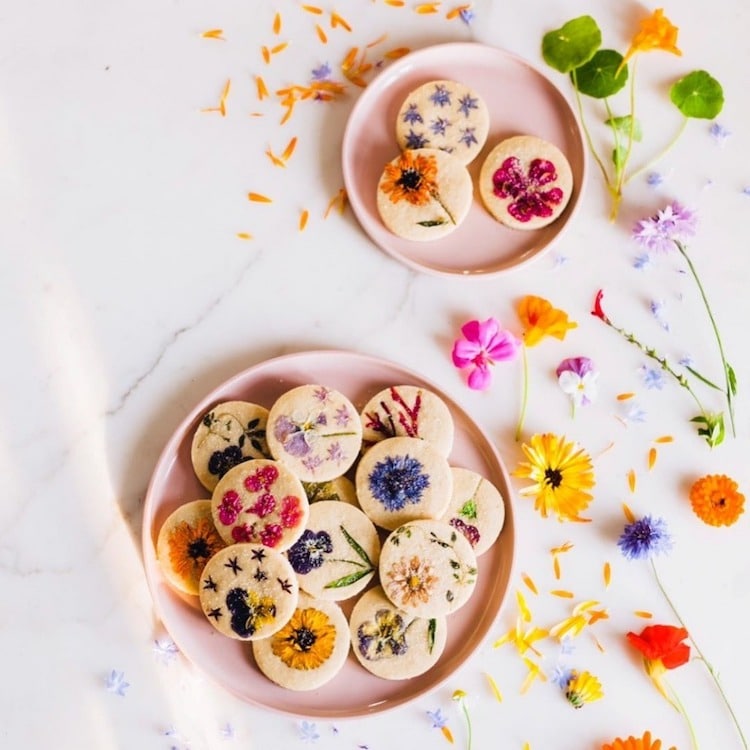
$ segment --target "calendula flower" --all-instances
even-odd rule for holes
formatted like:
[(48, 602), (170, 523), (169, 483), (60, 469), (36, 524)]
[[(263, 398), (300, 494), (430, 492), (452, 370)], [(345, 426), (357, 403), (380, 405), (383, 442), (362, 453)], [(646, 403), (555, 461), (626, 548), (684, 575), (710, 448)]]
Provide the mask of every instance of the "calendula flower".
[(678, 31), (678, 27), (674, 26), (664, 15), (663, 9), (658, 8), (651, 15), (640, 22), (639, 27), (623, 60), (624, 65), (635, 53), (656, 50), (663, 50), (679, 56), (683, 53), (676, 47)]
[(526, 347), (534, 346), (548, 336), (563, 340), (569, 330), (577, 327), (577, 323), (569, 321), (567, 313), (553, 307), (549, 301), (541, 297), (528, 294), (519, 301), (517, 309), (518, 315), (523, 328), (523, 387), (522, 400), (519, 418), (516, 430), (516, 440), (520, 440), (528, 399), (528, 364), (526, 354)]
[[(616, 738), (610, 743), (606, 743), (602, 745), (601, 750), (662, 750), (662, 742), (660, 739), (652, 738), (650, 731), (646, 731), (640, 739), (630, 735), (627, 739)], [(674, 746), (668, 750), (677, 750)]]
[(738, 484), (727, 475), (705, 475), (695, 481), (690, 490), (690, 500), (693, 510), (699, 518), (707, 524), (714, 526), (732, 526), (744, 511), (744, 495), (738, 491)]
[(580, 673), (574, 670), (565, 688), (565, 697), (574, 708), (578, 709), (582, 708), (585, 704), (593, 702), (600, 699), (604, 696), (601, 684), (597, 678), (586, 671)]
[(573, 413), (576, 407), (591, 404), (595, 400), (597, 393), (597, 382), (599, 375), (599, 371), (595, 369), (593, 361), (586, 357), (565, 358), (556, 369), (559, 384), (562, 390), (571, 398)]
[[(697, 216), (695, 212), (682, 206), (679, 202), (674, 201), (654, 215), (638, 222), (633, 231), (633, 238), (650, 252), (665, 253), (676, 249), (683, 257), (694, 280), (711, 325), (719, 353), (724, 382), (724, 391), (733, 432), (735, 432), (733, 399), (737, 391), (736, 376), (725, 355), (722, 339), (704, 288), (695, 267), (687, 251), (687, 240), (695, 235), (697, 223)], [(687, 370), (704, 382), (713, 385), (708, 379), (697, 373), (691, 366)]]
[(656, 555), (664, 554), (670, 551), (672, 547), (672, 539), (668, 532), (667, 525), (664, 519), (647, 515), (626, 525), (618, 541), (618, 545), (626, 558), (637, 560), (650, 558)]
[(289, 621), (282, 629), (272, 636), (271, 647), (274, 654), (289, 668), (303, 671), (318, 668), (328, 660), (333, 652), (336, 640), (336, 628), (326, 613), (314, 608), (296, 609)]
[(452, 353), (452, 359), (455, 366), (461, 369), (470, 368), (468, 379), (468, 386), (475, 390), (485, 390), (490, 386), (492, 379), (492, 367), (495, 363), (513, 360), (518, 355), (520, 341), (508, 331), (501, 328), (499, 321), (492, 316), (485, 321), (471, 320), (464, 324), (461, 329), (463, 339), (459, 339), (454, 342)]
[(528, 461), (522, 462), (513, 473), (514, 476), (533, 480), (532, 484), (520, 490), (519, 494), (534, 497), (536, 510), (545, 518), (551, 513), (557, 516), (559, 521), (587, 521), (578, 515), (589, 505), (593, 497), (589, 491), (595, 484), (592, 461), (589, 455), (575, 443), (554, 434), (546, 433), (532, 436), (530, 445), (523, 444), (522, 449)]
[(414, 205), (426, 205), (437, 190), (437, 164), (434, 156), (422, 154), (414, 154), (409, 150), (405, 150), (402, 154), (397, 163), (388, 163), (385, 168), (385, 181), (382, 186), (382, 191), (390, 195), (390, 199), (394, 204), (404, 200)]

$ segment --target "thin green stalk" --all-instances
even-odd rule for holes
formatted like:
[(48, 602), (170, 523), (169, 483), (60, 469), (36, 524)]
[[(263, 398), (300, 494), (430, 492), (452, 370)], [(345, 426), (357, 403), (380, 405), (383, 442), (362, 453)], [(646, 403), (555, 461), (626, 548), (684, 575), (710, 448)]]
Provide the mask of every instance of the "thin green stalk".
[(584, 112), (581, 95), (578, 88), (576, 72), (574, 69), (571, 73), (576, 99), (578, 110), (580, 123), (589, 149), (595, 161), (599, 167), (606, 185), (611, 192), (612, 188), (606, 168), (602, 160), (599, 156), (593, 144), (593, 141), (585, 121)]
[(688, 118), (685, 117), (680, 127), (675, 135), (660, 153), (645, 164), (637, 169), (624, 179), (623, 186), (628, 184), (633, 179), (645, 171), (662, 158), (669, 152), (679, 139), (687, 126)]
[(636, 115), (635, 110), (635, 88), (636, 56), (632, 63), (632, 70), (630, 80), (630, 123), (628, 137), (628, 146), (623, 160), (622, 167), (617, 185), (617, 191), (620, 196), (625, 184), (625, 171), (631, 155), (634, 141)]
[(466, 705), (465, 701), (462, 700), (461, 704), (466, 721), (467, 725), (467, 750), (471, 750), (472, 744), (472, 725), (468, 709)]
[[(694, 648), (700, 659), (704, 664), (713, 680), (737, 730), (744, 748), (748, 750), (748, 744), (742, 729), (726, 694), (712, 665), (707, 659), (692, 635), (689, 635), (690, 639)], [(683, 628), (690, 633), (685, 623), (665, 589), (658, 574), (653, 558), (650, 561), (653, 573), (658, 587), (665, 599), (672, 612), (681, 626)]]
[(720, 334), (704, 289), (697, 272), (682, 242), (674, 239), (674, 243), (685, 260), (698, 288), (710, 321), (718, 347), (723, 368), (726, 388), (725, 393), (732, 428), (733, 436), (736, 437), (736, 433), (732, 395), (733, 388), (730, 381), (729, 372), (730, 368), (727, 362)]
[(684, 706), (674, 689), (663, 677), (662, 679), (665, 685), (666, 684), (673, 699), (685, 721), (688, 727), (693, 747), (695, 750), (699, 750), (699, 747), (696, 733), (694, 727)]
[(523, 367), (523, 374), (522, 397), (519, 418), (514, 439), (518, 442), (520, 440), (524, 422), (528, 398), (528, 379), (529, 381), (527, 354), (525, 344), (522, 343), (521, 347)]

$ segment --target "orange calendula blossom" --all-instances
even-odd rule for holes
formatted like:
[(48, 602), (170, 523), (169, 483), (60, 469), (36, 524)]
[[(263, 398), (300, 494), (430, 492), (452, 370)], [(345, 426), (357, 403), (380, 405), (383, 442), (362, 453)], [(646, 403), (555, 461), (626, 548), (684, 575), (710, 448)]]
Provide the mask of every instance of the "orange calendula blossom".
[[(650, 731), (646, 731), (640, 739), (630, 735), (627, 739), (616, 738), (610, 743), (606, 743), (601, 746), (601, 750), (662, 750), (662, 742), (660, 739), (652, 738)], [(677, 750), (673, 745), (669, 750)]]
[(577, 327), (577, 323), (568, 320), (568, 314), (552, 306), (550, 302), (544, 298), (528, 294), (519, 301), (517, 309), (518, 315), (524, 329), (523, 341), (526, 346), (534, 346), (546, 337), (551, 336), (560, 340), (564, 339), (568, 331)]
[(738, 491), (737, 482), (725, 475), (712, 475), (704, 476), (695, 481), (690, 490), (690, 501), (694, 512), (704, 523), (714, 526), (732, 526), (744, 511), (744, 495)]
[(437, 163), (433, 156), (421, 154), (413, 155), (408, 151), (404, 151), (398, 161), (389, 163), (385, 168), (384, 180), (380, 188), (390, 196), (391, 202), (396, 203), (405, 200), (414, 205), (422, 206), (428, 204), (437, 192)]
[(676, 46), (679, 27), (674, 26), (664, 14), (663, 9), (658, 8), (651, 15), (641, 21), (638, 29), (625, 56), (623, 64), (639, 52), (655, 50), (660, 50), (669, 52), (679, 56), (683, 54)]
[(589, 455), (575, 443), (553, 434), (546, 433), (532, 436), (530, 445), (522, 444), (522, 450), (529, 461), (521, 463), (513, 473), (514, 476), (531, 480), (532, 484), (520, 490), (519, 495), (534, 497), (536, 510), (545, 518), (550, 514), (555, 514), (560, 521), (571, 521), (584, 522), (590, 520), (582, 518), (580, 514), (590, 503), (593, 497), (589, 491), (595, 484), (592, 461)]
[(271, 645), (273, 653), (285, 664), (292, 669), (301, 670), (317, 669), (333, 654), (336, 638), (336, 629), (326, 613), (314, 608), (304, 608), (296, 610), (288, 623), (276, 634), (272, 637)]
[(176, 574), (191, 586), (196, 588), (204, 567), (210, 557), (225, 546), (212, 522), (206, 518), (199, 518), (192, 524), (185, 521), (177, 525), (168, 536), (169, 561)]

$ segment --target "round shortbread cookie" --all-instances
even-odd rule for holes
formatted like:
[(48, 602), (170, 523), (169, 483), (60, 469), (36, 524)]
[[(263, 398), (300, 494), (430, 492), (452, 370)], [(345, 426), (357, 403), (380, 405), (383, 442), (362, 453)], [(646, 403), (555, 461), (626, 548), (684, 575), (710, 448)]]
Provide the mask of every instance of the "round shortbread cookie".
[(285, 553), (297, 575), (300, 588), (316, 598), (328, 600), (344, 600), (362, 591), (376, 574), (380, 551), (380, 538), (372, 521), (358, 507), (335, 501), (320, 501), (311, 506), (307, 526), (301, 538)]
[(476, 557), (470, 544), (465, 537), (444, 521), (421, 520), (405, 524), (391, 533), (383, 544), (379, 566), (380, 582), (387, 596), (395, 606), (420, 617), (434, 617), (451, 614), (465, 604), (475, 587), (478, 573)]
[(172, 512), (163, 523), (158, 534), (156, 546), (156, 555), (166, 580), (178, 590), (191, 595), (198, 595), (202, 571), (210, 558), (226, 545), (214, 526), (210, 500), (196, 500), (184, 504)]
[(399, 385), (382, 390), (370, 399), (361, 412), (360, 416), (363, 424), (363, 446), (367, 447), (386, 438), (399, 436), (423, 439), (432, 445), (438, 452), (447, 457), (452, 450), (454, 435), (454, 425), (452, 416), (445, 402), (435, 394), (428, 390), (417, 386)]
[(219, 481), (212, 495), (212, 512), (215, 526), (222, 537), (228, 544), (245, 542), (262, 544), (278, 551), (284, 551), (298, 539), (304, 530), (309, 512), (309, 504), (301, 482), (293, 473), (280, 462), (266, 459), (252, 459), (238, 465), (232, 469)]
[(497, 539), (504, 525), (505, 513), (505, 506), (503, 497), (495, 485), (478, 473), (464, 468), (452, 467), (453, 485), (452, 497), (447, 511), (441, 519), (462, 533), (473, 547), (474, 553), (478, 556), (485, 552)]
[(447, 509), (452, 491), (452, 478), (448, 460), (429, 443), (418, 438), (394, 437), (380, 441), (367, 450), (358, 464), (355, 479), (358, 500), (362, 509), (375, 524), (389, 530), (416, 519), (435, 519), (441, 517)]
[(451, 154), (465, 165), (470, 163), (480, 152), (487, 138), (490, 121), (489, 112), (483, 99), (476, 91), (461, 83), (449, 80), (434, 80), (421, 85), (407, 96), (398, 113), (396, 125), (396, 139), (401, 149), (436, 148)]
[(255, 640), (268, 637), (282, 628), (290, 619), (297, 605), (299, 593), (296, 577), (287, 559), (281, 554), (261, 545), (243, 543), (228, 546), (216, 553), (206, 565), (201, 578), (200, 601), (203, 612), (217, 630), (228, 637), (241, 640)]
[(303, 486), (307, 495), (310, 504), (321, 501), (340, 501), (357, 506), (356, 490), (353, 482), (346, 477), (342, 476), (326, 482), (318, 483), (313, 483), (303, 482)]
[(194, 434), (191, 449), (191, 457), (192, 465), (197, 477), (203, 486), (210, 491), (214, 489), (219, 480), (229, 469), (246, 460), (256, 458), (270, 458), (265, 436), (268, 411), (265, 407), (249, 402), (239, 401), (230, 401), (216, 405), (203, 416)]
[(267, 440), (272, 456), (287, 466), (301, 481), (318, 483), (330, 480), (343, 475), (354, 463), (361, 447), (362, 429), (357, 411), (348, 398), (341, 393), (325, 386), (309, 384), (296, 387), (281, 395), (271, 407), (268, 418)]
[(467, 215), (471, 206), (473, 194), (473, 184), (467, 168), (455, 157), (436, 149), (404, 150), (386, 165), (377, 186), (376, 197), (378, 211), (384, 224), (393, 234), (406, 239), (418, 241), (427, 241), (439, 239), (451, 233), (460, 225)]
[(447, 622), (445, 617), (421, 618), (395, 607), (385, 595), (381, 587), (377, 586), (363, 594), (353, 608), (349, 622), (353, 650), (360, 664), (370, 672), (381, 678), (395, 680), (408, 679), (422, 674), (431, 668), (439, 659), (445, 647), (447, 636)]
[(342, 669), (348, 656), (350, 644), (349, 627), (346, 616), (335, 602), (317, 600), (300, 591), (298, 604), (290, 619), (279, 631), (267, 638), (252, 643), (253, 656), (259, 669), (271, 680), (282, 687), (297, 691), (315, 690), (328, 682)]
[(523, 135), (509, 138), (501, 142), (490, 151), (482, 165), (479, 178), (479, 192), (485, 207), (496, 220), (512, 228), (529, 230), (543, 227), (553, 222), (564, 210), (571, 196), (573, 185), (573, 176), (568, 160), (556, 146), (537, 137)]

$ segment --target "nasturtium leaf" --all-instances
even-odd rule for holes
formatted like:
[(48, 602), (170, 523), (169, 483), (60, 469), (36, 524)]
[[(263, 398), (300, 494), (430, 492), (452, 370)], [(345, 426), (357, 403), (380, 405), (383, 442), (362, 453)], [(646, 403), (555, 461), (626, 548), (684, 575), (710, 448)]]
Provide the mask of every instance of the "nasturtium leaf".
[(602, 41), (601, 32), (595, 20), (591, 16), (585, 15), (568, 21), (560, 28), (549, 32), (544, 35), (542, 42), (542, 55), (546, 63), (561, 73), (568, 73), (591, 59), (600, 46)]
[(628, 69), (624, 64), (620, 70), (623, 59), (621, 54), (613, 50), (599, 50), (589, 61), (575, 70), (571, 75), (574, 84), (582, 94), (599, 99), (609, 97), (620, 91), (626, 84), (628, 77)]
[(606, 120), (604, 123), (625, 137), (630, 138), (631, 134), (631, 124), (632, 126), (632, 139), (636, 142), (641, 142), (643, 134), (642, 128), (639, 120), (629, 115), (625, 116), (611, 118)]
[(698, 70), (688, 74), (673, 85), (670, 91), (670, 99), (686, 118), (714, 119), (721, 111), (724, 103), (723, 88), (707, 71)]

